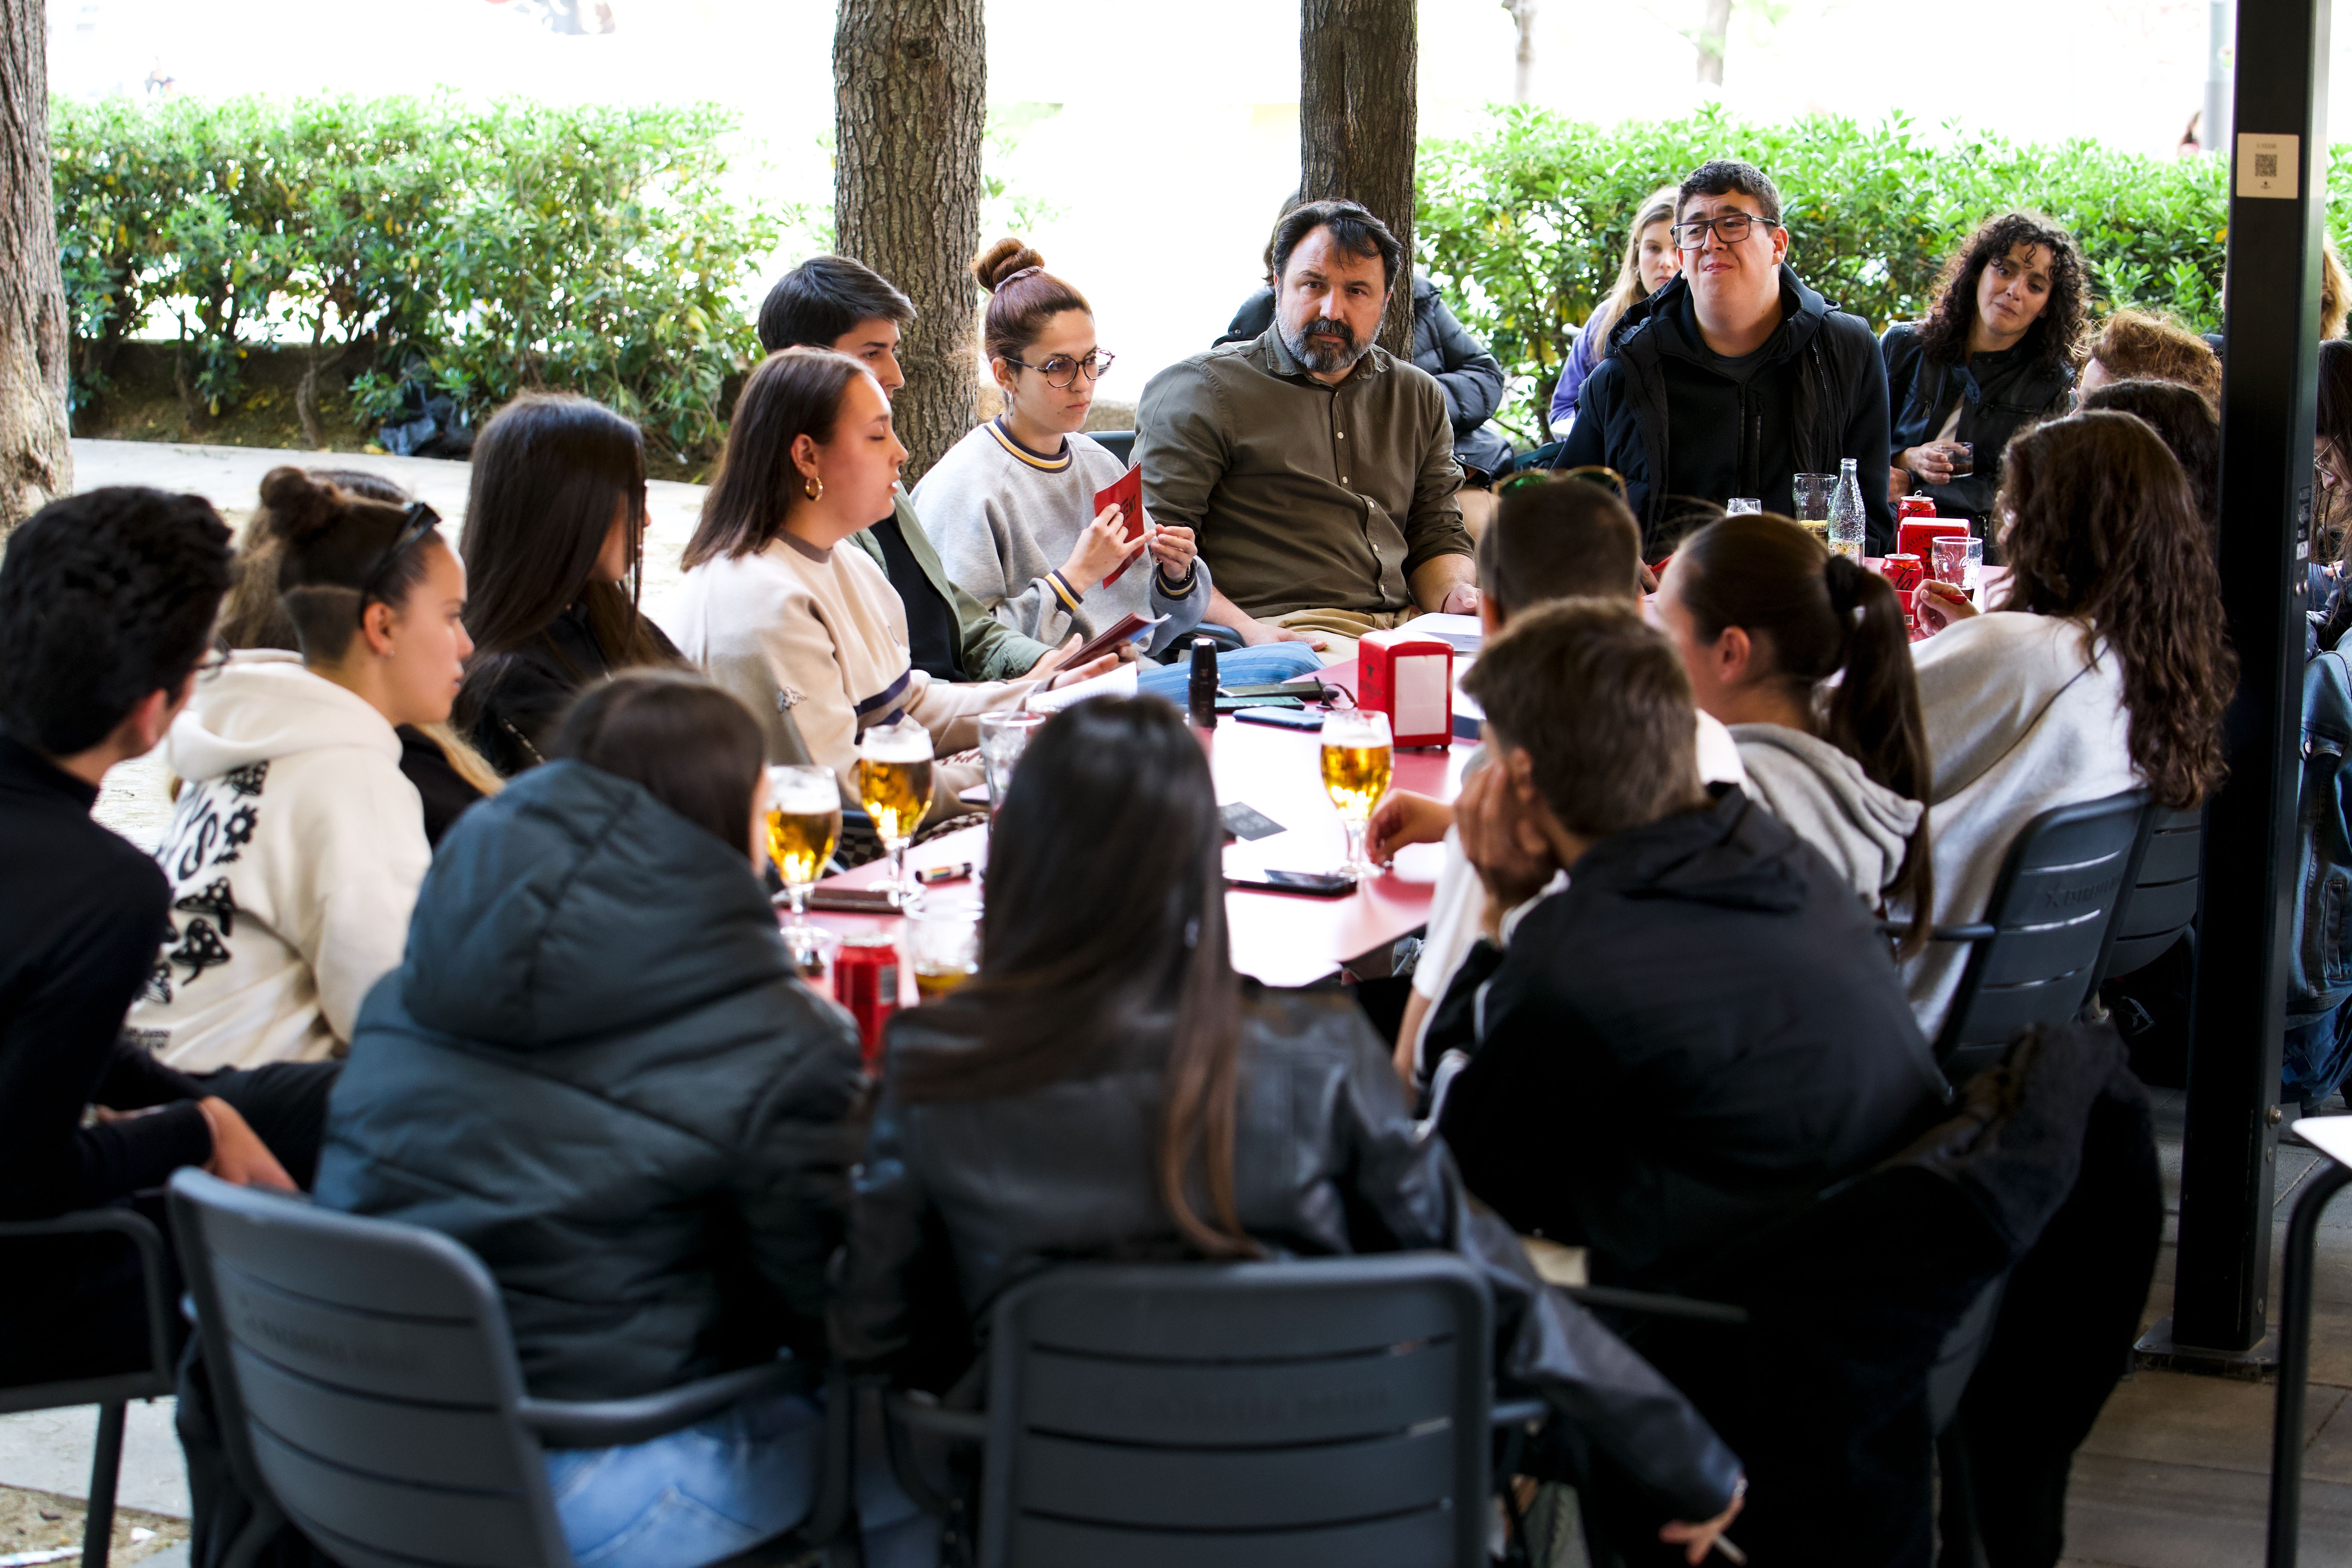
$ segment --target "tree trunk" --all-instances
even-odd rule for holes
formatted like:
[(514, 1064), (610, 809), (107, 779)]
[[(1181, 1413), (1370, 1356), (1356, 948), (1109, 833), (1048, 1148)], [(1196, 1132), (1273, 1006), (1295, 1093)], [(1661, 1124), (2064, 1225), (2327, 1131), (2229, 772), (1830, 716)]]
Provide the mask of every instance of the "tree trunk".
[(968, 269), (977, 247), (986, 84), (982, 0), (841, 0), (834, 52), (836, 91), (835, 221), (839, 253), (872, 267), (908, 295), (919, 310), (898, 353), (907, 384), (895, 399), (896, 428), (909, 455), (903, 476), (909, 486), (975, 424), (976, 359), (973, 339), (978, 292)]
[(1504, 8), (1511, 14), (1515, 24), (1517, 37), (1515, 55), (1514, 102), (1524, 104), (1531, 100), (1535, 57), (1534, 26), (1538, 7), (1536, 0), (1503, 0)]
[(1412, 355), (1414, 168), (1417, 125), (1417, 0), (1303, 0), (1301, 7), (1301, 201), (1343, 197), (1358, 201), (1383, 221), (1404, 247), (1404, 264), (1395, 280), (1379, 341), (1391, 353), (1409, 361)]
[(1725, 58), (1733, 0), (1705, 0), (1702, 24), (1694, 39), (1696, 51), (1696, 82), (1719, 87), (1723, 84)]
[(73, 489), (67, 396), (68, 333), (55, 226), (49, 147), (44, 0), (0, 0), (0, 536), (48, 502)]

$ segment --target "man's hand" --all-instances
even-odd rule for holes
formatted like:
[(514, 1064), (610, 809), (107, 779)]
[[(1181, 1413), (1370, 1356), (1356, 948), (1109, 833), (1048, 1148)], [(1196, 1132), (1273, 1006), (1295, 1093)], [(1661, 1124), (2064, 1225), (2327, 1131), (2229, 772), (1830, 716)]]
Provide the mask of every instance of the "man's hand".
[(1233, 628), (1242, 638), (1245, 646), (1255, 647), (1281, 642), (1302, 642), (1319, 651), (1327, 646), (1325, 638), (1320, 635), (1293, 630), (1257, 620), (1253, 617), (1241, 617)]
[(207, 1097), (197, 1101), (212, 1132), (213, 1158), (203, 1167), (211, 1174), (236, 1185), (251, 1185), (289, 1192), (297, 1190), (286, 1171), (232, 1104), (217, 1097)]
[(1747, 1484), (1744, 1475), (1738, 1483), (1729, 1507), (1716, 1518), (1701, 1522), (1671, 1522), (1662, 1527), (1659, 1533), (1662, 1542), (1685, 1547), (1685, 1561), (1694, 1568), (1704, 1563), (1729, 1525), (1742, 1510)]
[(1454, 807), (1454, 823), (1465, 856), (1488, 890), (1490, 913), (1496, 915), (1536, 897), (1559, 868), (1549, 846), (1500, 758), (1465, 782)]
[(1476, 615), (1481, 596), (1474, 584), (1458, 584), (1450, 588), (1439, 605), (1439, 613), (1466, 615)]
[(1104, 654), (1082, 666), (1055, 672), (1045, 679), (1039, 689), (1050, 690), (1059, 687), (1070, 685), (1112, 671), (1122, 660), (1118, 650)]
[(1454, 808), (1437, 799), (1411, 791), (1391, 789), (1381, 800), (1366, 825), (1366, 854), (1376, 864), (1388, 864), (1398, 849), (1412, 844), (1439, 842), (1454, 822)]
[(1893, 467), (1905, 469), (1924, 482), (1933, 485), (1948, 483), (1952, 477), (1953, 447), (1938, 442), (1905, 448), (1895, 458)]

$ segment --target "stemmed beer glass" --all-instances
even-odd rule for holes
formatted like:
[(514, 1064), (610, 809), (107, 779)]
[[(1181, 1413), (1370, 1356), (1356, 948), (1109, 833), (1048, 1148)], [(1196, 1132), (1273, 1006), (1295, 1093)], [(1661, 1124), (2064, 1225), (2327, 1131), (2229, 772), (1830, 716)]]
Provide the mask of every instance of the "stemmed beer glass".
[(1393, 764), (1391, 733), (1387, 714), (1350, 709), (1335, 709), (1327, 715), (1321, 732), (1320, 769), (1323, 784), (1340, 816), (1347, 837), (1346, 874), (1360, 883), (1378, 874), (1365, 853), (1367, 822), (1388, 788)]
[(903, 718), (894, 723), (869, 728), (858, 741), (859, 798), (890, 858), (889, 875), (880, 885), (900, 910), (910, 908), (921, 898), (921, 889), (908, 877), (904, 855), (931, 804), (933, 749), (928, 731), (917, 721)]
[(795, 957), (815, 952), (829, 934), (806, 921), (805, 903), (809, 889), (821, 878), (839, 839), (842, 816), (838, 781), (832, 768), (820, 765), (776, 765), (767, 768), (768, 795), (765, 826), (768, 852), (783, 883), (791, 916), (782, 933)]

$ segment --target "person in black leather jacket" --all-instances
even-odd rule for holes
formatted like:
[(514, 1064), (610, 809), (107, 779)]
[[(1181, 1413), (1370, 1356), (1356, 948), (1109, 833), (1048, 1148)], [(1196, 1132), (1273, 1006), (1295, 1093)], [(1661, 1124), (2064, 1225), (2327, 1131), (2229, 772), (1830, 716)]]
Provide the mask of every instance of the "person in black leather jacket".
[[(1462, 326), (1428, 277), (1416, 275), (1412, 282), (1414, 320), (1412, 363), (1436, 379), (1444, 392), (1454, 436), (1456, 462), (1491, 479), (1511, 461), (1515, 452), (1507, 437), (1489, 424), (1507, 391), (1505, 372), (1491, 353)], [(1246, 299), (1213, 345), (1255, 340), (1274, 322), (1276, 300), (1274, 288), (1266, 285)]]
[(1417, 1131), (1381, 1042), (1344, 992), (1276, 992), (1243, 983), (1227, 956), (1215, 792), (1199, 744), (1172, 709), (1156, 700), (1095, 699), (1057, 716), (1031, 742), (992, 834), (981, 973), (943, 1002), (898, 1015), (888, 1033), (886, 1075), (855, 1197), (831, 1314), (835, 1349), (856, 1367), (887, 1369), (918, 1386), (945, 1387), (965, 1371), (1000, 1293), (1059, 1260), (1320, 1256), (1433, 1247), (1459, 1253), (1480, 1268), (1495, 1292), (1496, 1373), (1503, 1386), (1539, 1393), (1577, 1436), (1633, 1483), (1663, 1531), (1697, 1560), (1738, 1504), (1741, 1467), (1677, 1392), (1581, 1309), (1539, 1282), (1509, 1228), (1467, 1196), (1444, 1143)]
[[(451, 831), (420, 895), (404, 963), (369, 994), (332, 1103), (316, 1196), (322, 1205), (438, 1229), (472, 1249), (499, 1282), (529, 1394), (557, 1400), (620, 1400), (787, 1355), (804, 1371), (797, 1390), (753, 1396), (695, 1427), (629, 1447), (550, 1454), (559, 1519), (583, 1568), (682, 1568), (731, 1555), (797, 1524), (812, 1500), (823, 1424), (812, 1394), (824, 1363), (825, 1266), (840, 1237), (863, 1082), (857, 1037), (846, 1016), (800, 983), (752, 861), (764, 782), (761, 731), (735, 699), (683, 672), (637, 671), (596, 688), (576, 704), (550, 742), (554, 759), (468, 812)], [(871, 1562), (891, 1525), (930, 1534), (908, 1500), (860, 1501)]]
[(646, 521), (646, 473), (641, 432), (630, 420), (583, 396), (533, 393), (518, 397), (488, 423), (475, 446), (462, 549), (467, 580), (467, 629), (475, 645), (451, 721), (503, 777), (541, 763), (552, 731), (572, 698), (591, 683), (625, 668), (678, 665), (677, 649), (639, 607)]
[[(1988, 520), (1999, 485), (2000, 454), (2021, 426), (2063, 408), (2074, 381), (2071, 354), (2083, 328), (2088, 296), (2087, 269), (2070, 233), (2032, 214), (2011, 212), (1989, 219), (1947, 264), (1935, 303), (1922, 321), (1892, 324), (1882, 339), (1892, 417), (1889, 496), (1921, 492), (1936, 500), (1938, 516)], [(1955, 441), (1973, 447), (1972, 472), (1954, 478), (1951, 461)]]

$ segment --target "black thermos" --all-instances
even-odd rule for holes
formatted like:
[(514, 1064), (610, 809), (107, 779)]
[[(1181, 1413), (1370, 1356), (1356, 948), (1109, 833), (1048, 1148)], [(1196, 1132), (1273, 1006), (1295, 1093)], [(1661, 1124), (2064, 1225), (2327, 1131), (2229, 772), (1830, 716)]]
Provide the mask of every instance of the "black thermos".
[(1218, 722), (1216, 705), (1219, 684), (1215, 640), (1207, 635), (1194, 637), (1191, 655), (1189, 697), (1190, 722), (1196, 727), (1214, 728)]

